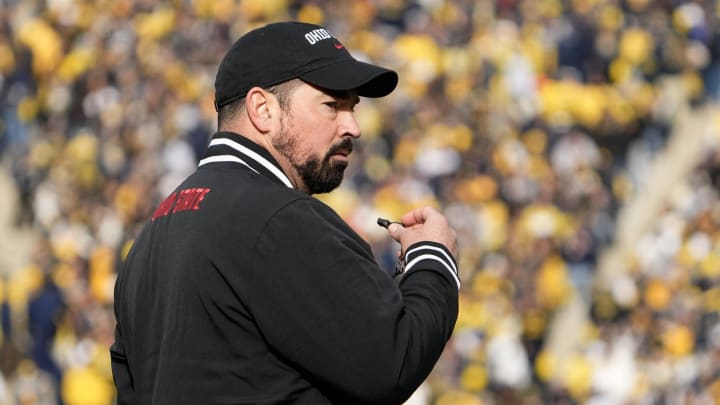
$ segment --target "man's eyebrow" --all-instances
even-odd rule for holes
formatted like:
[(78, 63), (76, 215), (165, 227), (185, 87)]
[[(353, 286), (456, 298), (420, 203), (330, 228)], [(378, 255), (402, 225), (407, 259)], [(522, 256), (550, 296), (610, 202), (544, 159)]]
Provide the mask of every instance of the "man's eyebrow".
[(356, 92), (352, 91), (344, 90), (335, 90), (323, 89), (323, 92), (332, 97), (338, 99), (352, 101), (357, 104), (360, 100), (360, 99)]

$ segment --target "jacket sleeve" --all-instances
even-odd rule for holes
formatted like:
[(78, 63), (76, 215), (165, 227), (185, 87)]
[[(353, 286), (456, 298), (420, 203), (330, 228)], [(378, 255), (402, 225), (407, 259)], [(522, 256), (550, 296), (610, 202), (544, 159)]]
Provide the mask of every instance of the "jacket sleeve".
[(458, 287), (456, 264), (444, 246), (430, 243), (418, 243), (406, 250), (406, 274), (399, 285), (374, 261), (370, 247), (328, 207), (317, 201), (308, 199), (297, 201), (283, 208), (269, 220), (256, 245), (252, 272), (250, 308), (262, 333), (274, 350), (321, 388), (328, 395), (345, 403), (401, 403), (410, 396), (432, 370), (452, 332), (457, 317)]
[(117, 391), (117, 405), (133, 404), (136, 403), (134, 386), (133, 381), (124, 347), (123, 340), (119, 324), (116, 324), (115, 331), (115, 341), (110, 348), (111, 362), (111, 366), (113, 378)]

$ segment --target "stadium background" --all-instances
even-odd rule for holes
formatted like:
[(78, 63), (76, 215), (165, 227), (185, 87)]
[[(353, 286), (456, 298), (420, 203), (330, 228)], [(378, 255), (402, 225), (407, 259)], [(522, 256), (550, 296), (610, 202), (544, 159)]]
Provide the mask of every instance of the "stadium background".
[(395, 218), (411, 207), (429, 203), (445, 212), (459, 231), (462, 288), (458, 328), (436, 368), (411, 402), (442, 404), (711, 404), (720, 402), (720, 108), (720, 2), (669, 0), (417, 0), (304, 1), (200, 0), (153, 1), (149, 0), (0, 0), (0, 32), (0, 404), (112, 404), (113, 398), (108, 349), (113, 339), (112, 289), (116, 272), (140, 225), (179, 179), (190, 173), (216, 125), (212, 103), (215, 66), (234, 39), (252, 27), (272, 21), (294, 19), (323, 24), (356, 55), (399, 70), (401, 82), (390, 98), (363, 101), (356, 112), (364, 132), (342, 188), (323, 198), (372, 243), (379, 260), (389, 270), (397, 248), (374, 223), (378, 215)]

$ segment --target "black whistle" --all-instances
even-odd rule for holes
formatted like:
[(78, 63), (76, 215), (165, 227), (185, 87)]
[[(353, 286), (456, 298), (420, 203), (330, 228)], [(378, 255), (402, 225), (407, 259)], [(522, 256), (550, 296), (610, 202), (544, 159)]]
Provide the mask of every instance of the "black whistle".
[(387, 229), (388, 228), (390, 224), (395, 223), (400, 225), (403, 226), (402, 223), (388, 220), (389, 219), (382, 218), (378, 218), (377, 220), (377, 224), (382, 227)]

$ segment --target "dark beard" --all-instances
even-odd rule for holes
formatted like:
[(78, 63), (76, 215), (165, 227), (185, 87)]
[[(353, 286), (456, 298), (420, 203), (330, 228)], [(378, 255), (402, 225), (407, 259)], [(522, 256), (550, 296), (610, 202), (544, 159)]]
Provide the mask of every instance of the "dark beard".
[(297, 156), (297, 147), (296, 140), (289, 136), (285, 122), (283, 122), (283, 129), (279, 137), (275, 138), (272, 142), (274, 147), (288, 159), (298, 172), (307, 188), (309, 194), (315, 194), (326, 193), (338, 187), (342, 181), (345, 168), (347, 167), (347, 162), (343, 161), (333, 163), (330, 157), (338, 151), (345, 151), (348, 153), (352, 151), (353, 145), (351, 139), (346, 138), (341, 142), (332, 146), (328, 152), (322, 158), (312, 157), (304, 162), (299, 162)]
[(309, 159), (303, 164), (295, 166), (308, 189), (309, 194), (317, 194), (330, 192), (342, 183), (344, 171), (348, 165), (346, 161), (332, 163), (331, 156), (339, 150), (351, 151), (353, 147), (351, 139), (346, 138), (339, 144), (334, 145), (325, 156), (321, 160), (316, 157)]

